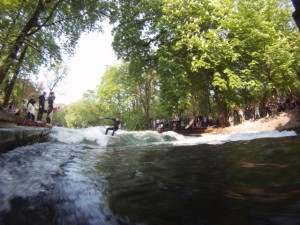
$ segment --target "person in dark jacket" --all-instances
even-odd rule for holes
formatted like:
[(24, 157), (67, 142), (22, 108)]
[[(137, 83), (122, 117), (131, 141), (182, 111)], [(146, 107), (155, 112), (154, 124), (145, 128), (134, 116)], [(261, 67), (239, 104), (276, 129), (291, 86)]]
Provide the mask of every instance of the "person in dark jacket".
[(120, 119), (120, 118), (121, 117), (117, 116), (114, 118), (104, 118), (107, 119), (112, 119), (113, 121), (113, 125), (108, 127), (106, 130), (105, 135), (107, 135), (108, 131), (110, 130), (114, 131), (112, 132), (112, 136), (114, 135), (115, 131), (117, 131), (120, 127), (120, 122), (121, 124)]
[(43, 114), (45, 111), (46, 96), (46, 92), (43, 92), (42, 95), (39, 96), (39, 109), (37, 117), (37, 120), (40, 121), (42, 120)]
[(50, 92), (50, 94), (48, 98), (48, 104), (47, 117), (46, 122), (50, 124), (51, 123), (52, 115), (53, 115), (54, 103), (55, 97), (54, 92)]

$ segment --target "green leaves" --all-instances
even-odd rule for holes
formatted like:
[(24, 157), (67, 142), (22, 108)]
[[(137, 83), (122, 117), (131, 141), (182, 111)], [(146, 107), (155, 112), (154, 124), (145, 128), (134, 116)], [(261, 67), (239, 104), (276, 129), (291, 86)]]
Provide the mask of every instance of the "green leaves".
[(214, 86), (220, 91), (225, 91), (229, 88), (227, 88), (227, 83), (225, 79), (223, 79), (220, 73), (216, 72), (215, 74), (214, 72), (214, 76), (212, 84)]
[[(48, 2), (31, 0), (16, 3), (5, 1), (5, 10), (0, 12), (0, 26), (5, 27), (4, 32), (0, 34), (1, 48), (0, 74), (7, 74), (14, 66), (22, 46), (26, 44), (30, 47), (29, 52), (36, 65), (45, 63), (50, 59), (60, 59), (61, 46), (71, 55), (80, 33), (101, 28), (98, 22), (109, 15), (115, 23), (113, 47), (118, 57), (127, 63), (118, 68), (110, 68), (104, 76), (97, 94), (99, 106), (106, 112), (127, 113), (129, 119), (133, 114), (148, 119), (159, 114), (157, 108), (162, 108), (165, 115), (178, 114), (197, 114), (201, 112), (223, 114), (222, 118), (226, 120), (228, 110), (233, 107), (267, 100), (276, 92), (280, 98), (289, 88), (296, 89), (300, 86), (296, 74), (300, 72), (300, 64), (298, 32), (292, 25), (292, 9), (289, 0), (213, 0), (120, 0), (110, 1), (76, 0), (69, 3), (57, 0)], [(140, 127), (144, 126), (144, 122), (138, 123)], [(61, 43), (56, 42), (61, 38)], [(28, 65), (33, 62), (28, 60)]]
[[(290, 5), (286, 1), (242, 0), (237, 1), (231, 0), (213, 1), (175, 0), (162, 0), (161, 4), (144, 1), (135, 2), (136, 8), (128, 10), (130, 3), (123, 1), (120, 8), (121, 16), (120, 24), (116, 28), (115, 44), (117, 53), (133, 65), (137, 65), (141, 68), (145, 67), (148, 57), (158, 58), (153, 68), (158, 72), (161, 95), (160, 99), (165, 107), (174, 110), (174, 106), (185, 106), (181, 110), (188, 110), (192, 99), (198, 98), (197, 100), (202, 107), (196, 110), (201, 111), (203, 107), (212, 108), (200, 96), (204, 93), (218, 93), (212, 96), (206, 95), (207, 98), (216, 97), (215, 101), (224, 109), (225, 103), (229, 105), (247, 104), (251, 101), (259, 102), (262, 96), (271, 96), (273, 88), (280, 88), (283, 96), (284, 88), (291, 84), (295, 84), (296, 77), (294, 71), (296, 53), (291, 49), (297, 45), (293, 33), (288, 24), (292, 21)], [(144, 39), (151, 40), (155, 39), (156, 46), (146, 45), (140, 45)], [(135, 76), (142, 76), (144, 69), (134, 71)], [(261, 92), (258, 96), (257, 91)], [(138, 68), (134, 66), (130, 68)]]
[(74, 48), (79, 38), (82, 33), (97, 30), (101, 30), (100, 22), (104, 19), (114, 14), (115, 7), (112, 1), (76, 0), (71, 1), (55, 0), (53, 1), (31, 0), (25, 1), (1, 1), (0, 6), (0, 25), (1, 29), (0, 38), (0, 86), (4, 79), (10, 72), (14, 72), (14, 64), (17, 64), (22, 50), (26, 46), (29, 48), (24, 59), (24, 65), (31, 64), (31, 68), (27, 68), (31, 73), (35, 69), (42, 65), (51, 64), (51, 60), (56, 61), (60, 61), (62, 52), (70, 54), (74, 54)]

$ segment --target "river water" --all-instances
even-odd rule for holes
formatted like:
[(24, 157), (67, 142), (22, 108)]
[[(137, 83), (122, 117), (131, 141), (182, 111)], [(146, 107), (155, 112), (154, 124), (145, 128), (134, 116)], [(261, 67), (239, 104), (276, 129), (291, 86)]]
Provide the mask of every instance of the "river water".
[(48, 142), (21, 147), (0, 155), (0, 225), (174, 225), (300, 225), (300, 137), (293, 132), (268, 132), (221, 135), (214, 135), (203, 137), (185, 137), (172, 132), (160, 134), (152, 131), (134, 132), (118, 131), (115, 137), (104, 136), (105, 127), (97, 127), (81, 129), (71, 129), (54, 127)]

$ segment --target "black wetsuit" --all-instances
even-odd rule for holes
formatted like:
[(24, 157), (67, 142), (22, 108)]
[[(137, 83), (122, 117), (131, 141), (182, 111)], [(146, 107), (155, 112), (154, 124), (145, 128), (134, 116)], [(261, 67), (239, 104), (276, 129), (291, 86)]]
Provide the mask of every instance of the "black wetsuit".
[(44, 95), (40, 95), (39, 98), (39, 109), (38, 113), (37, 120), (40, 121), (42, 120), (43, 114), (45, 110), (45, 100), (46, 100)]
[(120, 121), (118, 119), (118, 121), (114, 118), (104, 118), (107, 119), (112, 119), (113, 121), (113, 126), (108, 127), (106, 130), (105, 134), (106, 136), (109, 130), (113, 130), (112, 135), (113, 136), (115, 131), (117, 131), (118, 130), (120, 125)]

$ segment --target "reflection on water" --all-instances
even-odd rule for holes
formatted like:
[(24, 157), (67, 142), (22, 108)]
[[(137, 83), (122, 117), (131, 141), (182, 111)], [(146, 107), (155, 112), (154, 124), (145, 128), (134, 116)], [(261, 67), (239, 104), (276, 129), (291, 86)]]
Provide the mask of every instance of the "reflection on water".
[(300, 143), (298, 138), (266, 139), (251, 141), (227, 143), (222, 145), (204, 145), (161, 149), (161, 148), (122, 150), (112, 150), (105, 153), (105, 157), (99, 161), (96, 167), (99, 174), (106, 174), (108, 182), (106, 187), (109, 206), (114, 213), (137, 223), (148, 224), (242, 224), (300, 224), (300, 180), (299, 176), (300, 166)]
[[(204, 144), (185, 146), (172, 146), (173, 138), (160, 137), (152, 133), (148, 138), (130, 134), (112, 142), (107, 148), (96, 144), (99, 140), (94, 141), (82, 139), (81, 143), (74, 143), (74, 136), (71, 143), (54, 142), (23, 147), (0, 155), (0, 225), (20, 224), (79, 225), (117, 224), (167, 225), (229, 225), (233, 224), (250, 225), (291, 225), (300, 224), (300, 136), (238, 141), (215, 145)], [(141, 138), (147, 144), (142, 146)], [(158, 140), (164, 143), (155, 144)]]

